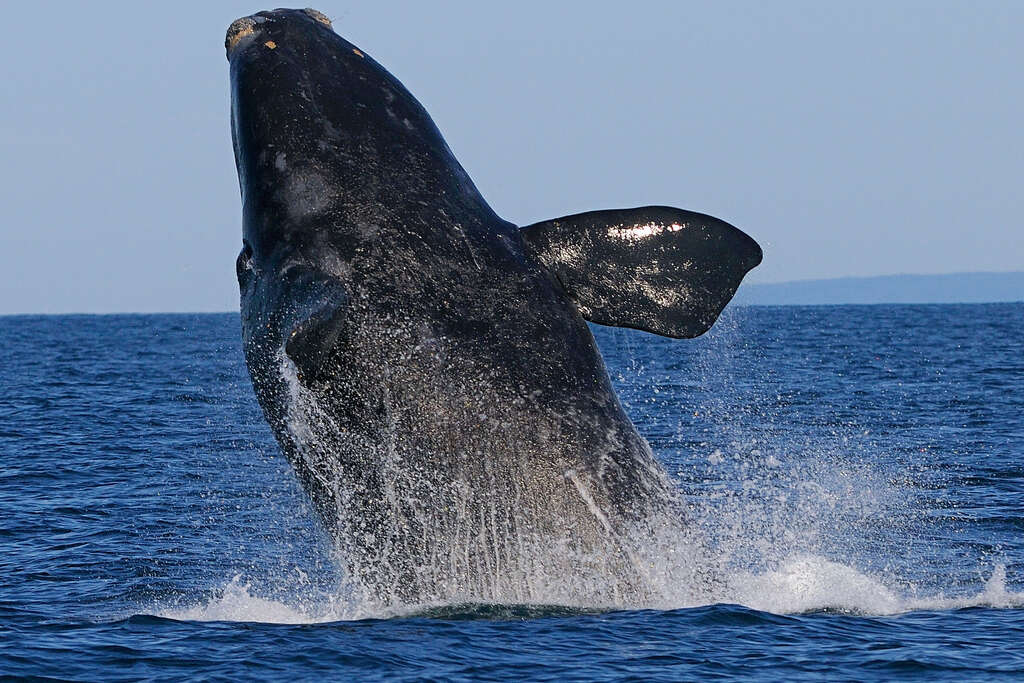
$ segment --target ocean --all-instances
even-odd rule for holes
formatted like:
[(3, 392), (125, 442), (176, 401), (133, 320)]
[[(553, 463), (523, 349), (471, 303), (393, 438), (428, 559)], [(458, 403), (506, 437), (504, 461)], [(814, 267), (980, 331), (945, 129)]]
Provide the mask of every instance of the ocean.
[(242, 356), (238, 315), (0, 316), (0, 676), (93, 680), (352, 678), (363, 680), (833, 680), (990, 680), (1024, 678), (1024, 311), (1018, 304), (730, 307), (710, 333), (696, 340), (676, 341), (625, 329), (593, 327), (613, 381), (631, 417), (677, 484), (691, 519), (726, 571), (727, 599), (713, 604), (688, 604), (689, 587), (679, 586), (679, 603), (622, 607), (490, 604), (421, 605), (381, 612), (350, 597), (341, 563), (259, 412)]

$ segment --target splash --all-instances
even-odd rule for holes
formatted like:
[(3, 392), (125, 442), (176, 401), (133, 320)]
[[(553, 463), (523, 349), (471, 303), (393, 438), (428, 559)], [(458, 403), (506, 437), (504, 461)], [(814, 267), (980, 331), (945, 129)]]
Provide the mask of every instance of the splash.
[(252, 622), (276, 624), (309, 624), (356, 619), (360, 616), (347, 605), (341, 604), (332, 596), (321, 596), (315, 599), (297, 599), (287, 602), (258, 595), (249, 582), (244, 580), (241, 575), (235, 575), (227, 585), (213, 596), (195, 605), (159, 610), (155, 616), (184, 621), (204, 621)]
[(862, 615), (883, 616), (918, 611), (951, 610), (973, 607), (1024, 608), (1024, 593), (1007, 591), (1005, 567), (997, 564), (979, 592), (962, 597), (950, 598), (942, 596), (916, 597), (903, 595), (885, 585), (883, 581), (848, 566), (815, 556), (799, 556), (785, 562), (778, 569), (758, 575), (738, 575), (731, 578), (731, 595), (734, 602), (757, 610), (780, 614), (804, 613), (830, 611)]
[(906, 610), (905, 601), (881, 582), (851, 567), (816, 556), (805, 555), (792, 558), (776, 569), (759, 575), (739, 573), (730, 580), (730, 592), (724, 596), (739, 604), (762, 611), (779, 614), (812, 612), (825, 610), (878, 615), (893, 614)]
[[(676, 476), (686, 516), (650, 516), (630, 527), (609, 520), (608, 506), (586, 471), (570, 468), (562, 473), (563, 489), (508, 489), (504, 498), (514, 503), (503, 508), (471, 496), (473, 487), (494, 489), (496, 479), (529, 483), (534, 473), (510, 456), (500, 466), (521, 469), (497, 473), (486, 462), (486, 439), (474, 456), (486, 465), (442, 486), (395, 449), (387, 434), (402, 427), (388, 422), (378, 439), (359, 442), (297, 382), (295, 367), (281, 355), (281, 374), (287, 384), (289, 431), (299, 446), (292, 455), (312, 475), (327, 475), (312, 484), (332, 491), (340, 503), (366, 497), (357, 472), (379, 470), (377, 522), (345, 528), (340, 550), (363, 576), (377, 577), (378, 586), (398, 586), (405, 580), (429, 589), (412, 596), (355, 589), (344, 594), (297, 592), (295, 598), (261, 590), (259, 581), (235, 580), (204, 603), (172, 613), (182, 618), (268, 621), (302, 623), (422, 614), (448, 614), (464, 605), (559, 605), (572, 610), (673, 609), (730, 603), (779, 614), (833, 611), (874, 616), (975, 606), (1022, 607), (1022, 595), (1008, 589), (1005, 569), (998, 565), (984, 584), (960, 582), (950, 598), (940, 570), (900, 565), (902, 550), (916, 539), (930, 509), (915, 500), (913, 476), (884, 467), (885, 455), (864, 430), (851, 423), (799, 430), (773, 410), (772, 401), (755, 397), (738, 412), (735, 403), (747, 400), (726, 386), (710, 391), (692, 414), (710, 417), (707, 442), (685, 442), (698, 425), (680, 423), (666, 443), (655, 444)], [(465, 408), (487, 426), (503, 413), (461, 395), (458, 402), (439, 389), (415, 402), (431, 412), (431, 418)], [(579, 535), (553, 533), (535, 524), (534, 507), (562, 506), (569, 499), (578, 507), (557, 518), (580, 520)], [(481, 429), (494, 439), (509, 431), (524, 439), (541, 425), (496, 424)], [(347, 441), (351, 462), (340, 461), (316, 444)], [(652, 420), (677, 419), (680, 413), (658, 405)], [(613, 539), (604, 545), (577, 542), (588, 535)], [(407, 538), (431, 540), (418, 546), (401, 545)], [(928, 553), (902, 553), (916, 562)], [(446, 423), (431, 438), (443, 438)], [(642, 413), (636, 423), (650, 423)], [(384, 404), (395, 399), (385, 391)]]
[[(533, 411), (523, 398), (490, 403), (498, 391), (484, 375), (475, 380), (480, 397), (458, 395), (441, 379), (454, 371), (449, 367), (412, 382), (381, 382), (381, 427), (372, 439), (338, 423), (337, 414), (327, 409), (337, 397), (318, 394), (304, 383), (284, 353), (277, 364), (287, 391), (287, 450), (308, 487), (312, 488), (361, 601), (385, 610), (459, 603), (546, 604), (583, 608), (632, 608), (679, 601), (682, 586), (688, 587), (687, 604), (699, 604), (720, 581), (696, 531), (679, 513), (672, 487), (639, 437), (604, 427), (598, 419), (589, 438), (597, 447), (596, 468), (622, 472), (623, 464), (615, 457), (630, 453), (628, 465), (640, 473), (630, 472), (630, 510), (617, 505), (599, 476), (588, 468), (567, 466), (572, 452), (559, 435), (571, 418), (550, 425), (547, 411)], [(491, 449), (499, 449), (501, 457), (487, 457)], [(535, 455), (557, 449), (550, 458)], [(586, 426), (571, 422), (573, 431)]]
[[(778, 614), (797, 614), (835, 612), (865, 616), (888, 616), (917, 611), (942, 611), (979, 607), (1024, 609), (1024, 593), (1007, 590), (1005, 567), (997, 565), (977, 593), (951, 599), (943, 596), (915, 597), (901, 595), (878, 579), (848, 566), (815, 556), (804, 555), (790, 559), (774, 570), (758, 574), (737, 573), (729, 577), (728, 586), (716, 599), (694, 603), (688, 589), (683, 586), (674, 601), (664, 594), (658, 603), (636, 606), (666, 610), (706, 606), (718, 603), (738, 604), (756, 610)], [(228, 584), (211, 596), (192, 605), (155, 611), (157, 616), (184, 621), (216, 621), (279, 624), (315, 624), (376, 618), (402, 618), (416, 616), (446, 619), (456, 618), (513, 619), (591, 614), (609, 610), (600, 608), (576, 606), (462, 603), (426, 603), (387, 608), (361, 603), (352, 596), (327, 593), (298, 592), (289, 599), (261, 595), (253, 583), (236, 574)]]

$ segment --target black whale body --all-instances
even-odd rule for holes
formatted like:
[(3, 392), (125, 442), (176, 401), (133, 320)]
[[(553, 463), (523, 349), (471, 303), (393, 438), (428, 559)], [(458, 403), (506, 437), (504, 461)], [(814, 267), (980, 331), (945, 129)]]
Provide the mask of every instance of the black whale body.
[[(619, 404), (586, 321), (633, 327), (677, 337), (697, 336), (709, 327), (762, 253), (754, 240), (713, 217), (665, 207), (601, 211), (562, 218), (521, 229), (497, 216), (485, 202), (420, 104), (384, 68), (332, 31), (329, 20), (313, 10), (274, 10), (235, 21), (226, 36), (232, 84), (232, 133), (243, 206), (243, 249), (238, 259), (244, 349), (256, 394), (274, 433), (340, 548), (354, 581), (384, 604), (455, 600), (585, 604), (641, 604), (658, 591), (652, 556), (667, 542), (672, 553), (696, 552), (677, 547), (687, 532), (670, 483)], [(670, 580), (700, 582), (700, 569), (687, 568)]]

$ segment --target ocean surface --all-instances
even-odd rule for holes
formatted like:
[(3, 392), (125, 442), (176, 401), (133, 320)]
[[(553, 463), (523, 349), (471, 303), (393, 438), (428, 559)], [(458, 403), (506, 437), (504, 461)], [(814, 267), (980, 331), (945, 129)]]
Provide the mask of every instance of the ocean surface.
[(1024, 304), (731, 307), (709, 335), (679, 342), (629, 330), (593, 327), (622, 401), (685, 497), (690, 514), (728, 574), (728, 601), (688, 605), (681, 585), (679, 603), (614, 610), (550, 605), (424, 605), (380, 614), (345, 593), (343, 568), (261, 417), (241, 354), (238, 315), (0, 316), (0, 675), (90, 680), (203, 679), (574, 680), (1021, 679), (1024, 671)]

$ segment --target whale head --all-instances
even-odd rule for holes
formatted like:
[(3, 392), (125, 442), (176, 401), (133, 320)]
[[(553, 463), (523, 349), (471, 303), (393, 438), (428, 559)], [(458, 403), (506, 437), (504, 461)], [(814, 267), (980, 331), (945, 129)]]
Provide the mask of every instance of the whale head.
[[(505, 234), (502, 254), (519, 245), (516, 228), (495, 216), (451, 152), (427, 112), (396, 78), (368, 55), (336, 33), (327, 17), (314, 10), (276, 9), (237, 19), (227, 30), (225, 45), (230, 68), (231, 131), (242, 202), (242, 248), (236, 262), (240, 291), (244, 344), (258, 394), (277, 373), (274, 366), (282, 350), (308, 372), (334, 351), (340, 323), (351, 309), (369, 300), (380, 309), (388, 297), (396, 298), (391, 308), (403, 305), (408, 288), (424, 281), (428, 269), (440, 277), (475, 257), (465, 253), (468, 235)], [(428, 292), (419, 299), (438, 299)]]
[(225, 43), (230, 68), (232, 138), (241, 192), (243, 216), (243, 250), (239, 257), (239, 274), (254, 270), (277, 272), (296, 261), (310, 261), (312, 254), (353, 253), (364, 243), (379, 239), (381, 231), (406, 229), (413, 214), (416, 225), (441, 225), (444, 221), (422, 214), (426, 206), (438, 207), (437, 196), (452, 198), (455, 210), (490, 211), (448, 148), (428, 114), (404, 86), (372, 58), (334, 32), (329, 19), (315, 10), (278, 9), (240, 18), (228, 27)]

